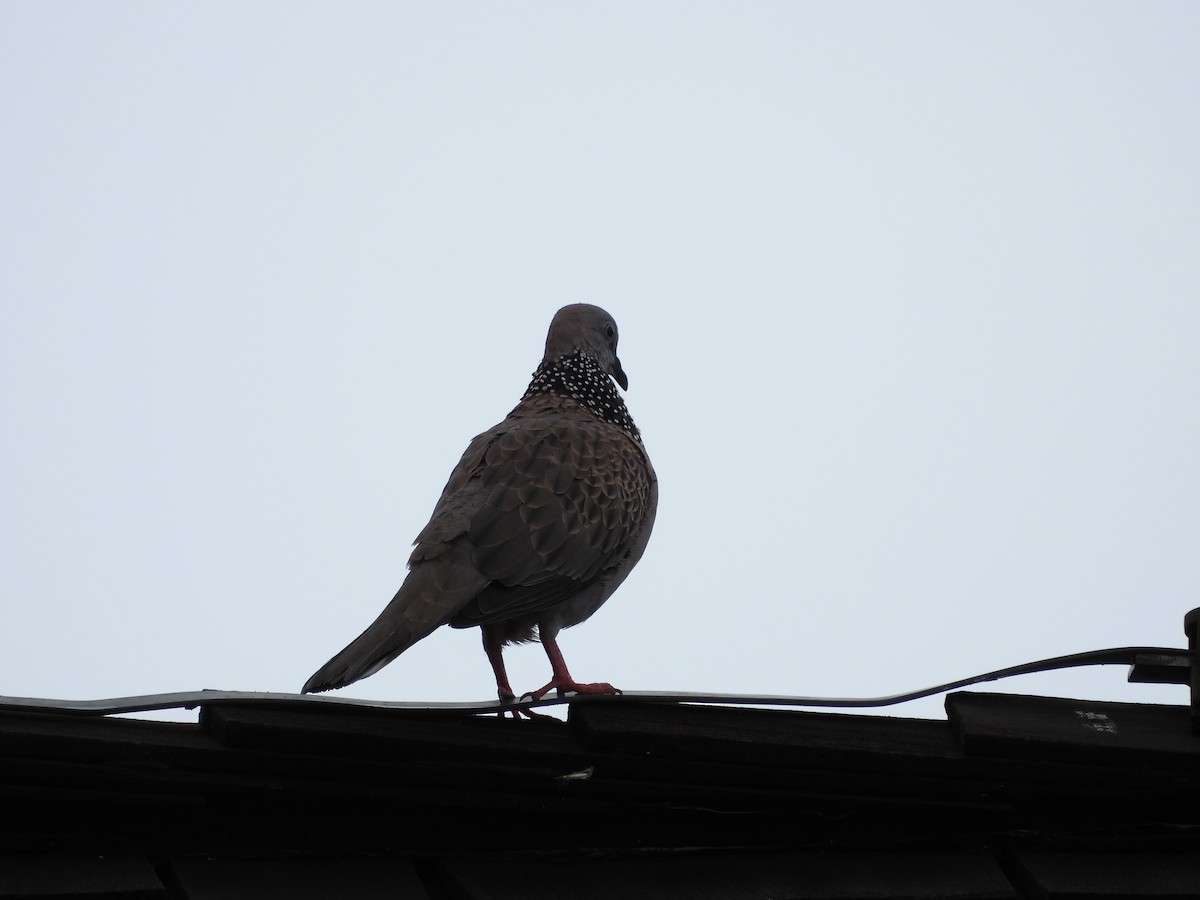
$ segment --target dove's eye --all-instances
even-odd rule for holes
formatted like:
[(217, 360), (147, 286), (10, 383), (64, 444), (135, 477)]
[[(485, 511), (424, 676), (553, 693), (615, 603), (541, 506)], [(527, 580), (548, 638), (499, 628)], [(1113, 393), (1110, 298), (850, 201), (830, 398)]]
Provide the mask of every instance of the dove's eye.
[(612, 339), (615, 335), (615, 328), (613, 324), (610, 323), (605, 325), (605, 334), (608, 339)]

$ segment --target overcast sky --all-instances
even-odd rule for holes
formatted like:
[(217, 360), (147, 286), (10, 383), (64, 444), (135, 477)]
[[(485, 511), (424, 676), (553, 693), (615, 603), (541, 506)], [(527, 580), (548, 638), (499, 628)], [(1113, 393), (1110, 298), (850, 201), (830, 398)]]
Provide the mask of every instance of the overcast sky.
[[(632, 690), (884, 695), (1050, 655), (1134, 643), (1183, 646), (1182, 615), (1200, 602), (1200, 8), (1196, 3), (66, 3), (9, 1), (0, 6), (0, 418), (0, 694), (78, 699), (208, 688), (291, 692), (375, 617), (401, 582), (409, 548), (469, 438), (503, 418), (527, 386), (555, 309), (568, 302), (596, 302), (618, 319), (630, 407), (662, 482), (658, 522), (643, 563), (594, 619), (560, 637), (574, 675)], [(494, 696), (477, 631), (441, 630), (344, 695), (384, 699), (471, 700)], [(1182, 704), (1184, 688), (1127, 686), (1120, 668), (1004, 682), (1001, 691)], [(508, 652), (514, 688), (528, 690), (549, 678), (545, 656), (533, 645)], [(942, 716), (940, 697), (890, 714)]]

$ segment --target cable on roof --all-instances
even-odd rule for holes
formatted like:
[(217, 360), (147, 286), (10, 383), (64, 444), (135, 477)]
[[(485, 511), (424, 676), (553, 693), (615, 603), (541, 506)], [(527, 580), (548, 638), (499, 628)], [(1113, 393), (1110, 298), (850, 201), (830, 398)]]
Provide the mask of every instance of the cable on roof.
[(494, 701), (433, 702), (411, 701), (383, 701), (325, 695), (306, 695), (285, 693), (207, 690), (88, 700), (67, 700), (0, 696), (0, 711), (42, 712), (86, 716), (102, 716), (231, 704), (300, 707), (327, 706), (389, 710), (432, 710), (470, 714), (535, 708), (568, 703), (639, 703), (828, 708), (877, 708), (890, 706), (975, 685), (1016, 676), (1063, 669), (1102, 665), (1130, 665), (1129, 681), (1187, 684), (1198, 661), (1196, 651), (1154, 647), (1125, 647), (1084, 652), (1035, 661), (908, 692), (872, 698), (848, 698), (778, 695), (746, 695), (699, 692), (625, 692), (621, 694), (555, 697), (504, 704)]

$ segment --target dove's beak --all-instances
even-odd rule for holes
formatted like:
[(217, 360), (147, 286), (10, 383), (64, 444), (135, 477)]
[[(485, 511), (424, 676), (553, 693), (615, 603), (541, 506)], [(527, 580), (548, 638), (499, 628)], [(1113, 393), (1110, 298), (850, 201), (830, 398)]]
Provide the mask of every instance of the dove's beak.
[(628, 378), (621, 365), (619, 360), (615, 356), (611, 370), (611, 374), (618, 384), (624, 390), (628, 390)]

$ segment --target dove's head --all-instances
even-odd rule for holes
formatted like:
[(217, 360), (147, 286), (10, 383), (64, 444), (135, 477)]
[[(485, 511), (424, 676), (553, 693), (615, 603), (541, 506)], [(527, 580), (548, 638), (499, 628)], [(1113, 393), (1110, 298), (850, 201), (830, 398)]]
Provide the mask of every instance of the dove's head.
[(591, 304), (572, 304), (564, 307), (557, 312), (551, 323), (547, 339), (543, 365), (549, 365), (561, 358), (572, 354), (578, 350), (594, 358), (608, 374), (612, 376), (622, 389), (628, 389), (628, 379), (617, 356), (618, 330), (614, 319), (604, 310)]

